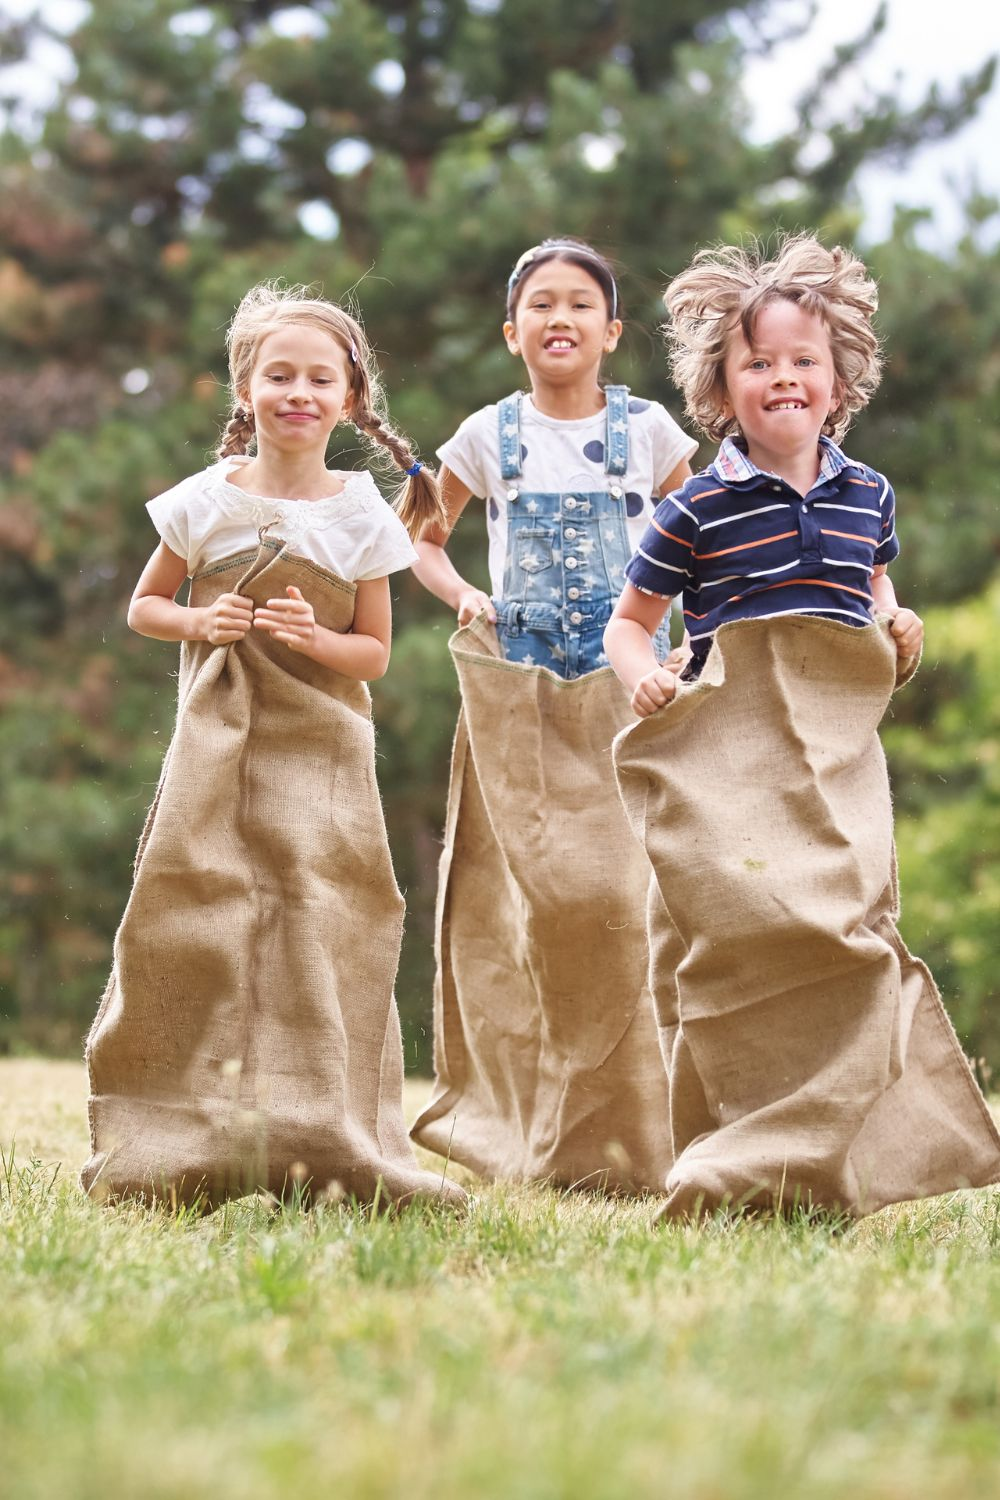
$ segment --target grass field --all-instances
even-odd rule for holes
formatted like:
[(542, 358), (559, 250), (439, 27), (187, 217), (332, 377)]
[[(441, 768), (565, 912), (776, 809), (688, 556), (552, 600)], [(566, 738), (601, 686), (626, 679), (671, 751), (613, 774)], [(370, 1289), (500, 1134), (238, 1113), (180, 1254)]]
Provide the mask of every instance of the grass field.
[(614, 1500), (624, 1496), (716, 1499), (971, 1500), (1000, 1494), (1000, 1191), (990, 1190), (884, 1212), (844, 1231), (795, 1223), (710, 1224), (704, 1228), (651, 1228), (652, 1205), (475, 1185), (471, 1211), (457, 1218), (423, 1209), (392, 1221), (332, 1207), (271, 1215), (255, 1200), (201, 1219), (92, 1206), (74, 1184), (86, 1145), (83, 1069), (72, 1064), (3, 1060), (0, 1072), (0, 1495), (10, 1500), (146, 1500), (175, 1497), (245, 1500), (279, 1496)]

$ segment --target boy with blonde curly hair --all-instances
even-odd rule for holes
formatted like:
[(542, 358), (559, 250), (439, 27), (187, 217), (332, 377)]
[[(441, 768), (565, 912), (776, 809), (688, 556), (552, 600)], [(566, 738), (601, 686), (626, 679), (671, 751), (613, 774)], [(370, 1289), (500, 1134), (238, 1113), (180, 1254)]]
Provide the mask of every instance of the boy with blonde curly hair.
[[(890, 1203), (1000, 1180), (1000, 1139), (927, 971), (899, 936), (889, 783), (876, 730), (894, 691), (914, 671), (923, 633), (918, 617), (898, 605), (886, 569), (897, 554), (892, 488), (882, 474), (845, 456), (836, 441), (879, 383), (875, 285), (856, 256), (803, 235), (785, 241), (773, 259), (734, 247), (703, 251), (666, 292), (673, 369), (693, 418), (722, 445), (714, 463), (664, 498), (627, 570), (629, 580), (605, 633), (606, 650), (640, 717), (613, 744), (619, 791), (652, 868), (648, 913), (649, 977), (669, 1085), (673, 1164), (666, 1180), (665, 1216), (684, 1216), (744, 1208), (863, 1214)], [(672, 596), (683, 591), (692, 656), (683, 672), (657, 664), (651, 640)]]
[(634, 712), (643, 717), (673, 699), (676, 673), (657, 664), (650, 641), (673, 597), (684, 591), (684, 617), (693, 652), (686, 676), (699, 676), (719, 625), (734, 620), (800, 613), (868, 625), (876, 612), (892, 617), (891, 629), (900, 656), (918, 654), (923, 625), (912, 611), (900, 608), (886, 570), (898, 553), (892, 488), (883, 475), (847, 457), (837, 445), (854, 415), (866, 405), (880, 380), (879, 345), (872, 324), (878, 293), (862, 262), (843, 248), (826, 249), (811, 235), (787, 239), (773, 260), (735, 246), (703, 250), (665, 293), (672, 370), (694, 421), (722, 447), (713, 463), (663, 500), (627, 570), (627, 584), (604, 639), (610, 661), (631, 693)]

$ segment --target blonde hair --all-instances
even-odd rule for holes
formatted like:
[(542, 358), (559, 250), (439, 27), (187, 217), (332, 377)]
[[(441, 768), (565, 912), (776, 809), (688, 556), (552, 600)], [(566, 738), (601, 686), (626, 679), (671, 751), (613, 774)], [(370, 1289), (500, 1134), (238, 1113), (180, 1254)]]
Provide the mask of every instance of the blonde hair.
[(766, 259), (766, 247), (758, 242), (747, 248), (726, 245), (700, 250), (689, 267), (671, 282), (663, 297), (669, 320), (664, 326), (673, 378), (684, 395), (688, 415), (715, 441), (740, 433), (736, 418), (724, 413), (726, 398), (724, 366), (732, 337), (738, 331), (752, 344), (755, 321), (763, 308), (777, 300), (790, 301), (823, 321), (829, 338), (837, 382), (838, 407), (824, 421), (823, 433), (838, 440), (848, 429), (853, 416), (869, 402), (882, 377), (879, 341), (872, 324), (878, 306), (877, 287), (861, 260), (840, 246), (827, 250), (813, 235), (803, 234), (784, 239), (773, 259)]
[[(371, 442), (385, 449), (400, 470), (407, 471), (416, 465), (416, 457), (408, 440), (394, 429), (387, 420), (384, 395), (369, 342), (357, 317), (305, 287), (266, 281), (250, 289), (242, 299), (229, 326), (226, 342), (229, 361), (231, 414), (216, 451), (220, 459), (247, 452), (255, 438), (253, 413), (245, 407), (240, 395), (248, 390), (264, 337), (280, 328), (294, 325), (314, 327), (329, 335), (343, 350), (348, 364), (352, 402), (349, 421)], [(394, 497), (394, 508), (414, 540), (429, 524), (446, 524), (446, 515), (434, 470), (421, 464), (416, 474), (409, 474)]]

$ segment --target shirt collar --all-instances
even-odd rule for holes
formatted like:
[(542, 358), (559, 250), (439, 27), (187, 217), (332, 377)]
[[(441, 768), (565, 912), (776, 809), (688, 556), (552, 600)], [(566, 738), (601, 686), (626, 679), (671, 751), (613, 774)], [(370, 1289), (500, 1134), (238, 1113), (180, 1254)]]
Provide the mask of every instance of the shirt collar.
[[(777, 477), (758, 468), (734, 439), (729, 436), (723, 440), (718, 454), (711, 467), (723, 482), (738, 483), (762, 476), (771, 479)], [(847, 467), (859, 468), (863, 467), (846, 456), (836, 443), (826, 436), (820, 436), (821, 462), (816, 484), (834, 479)]]

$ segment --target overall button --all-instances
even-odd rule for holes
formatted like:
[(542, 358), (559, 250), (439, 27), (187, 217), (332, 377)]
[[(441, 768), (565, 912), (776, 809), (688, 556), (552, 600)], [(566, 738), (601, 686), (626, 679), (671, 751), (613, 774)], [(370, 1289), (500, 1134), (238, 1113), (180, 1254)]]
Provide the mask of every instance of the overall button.
[(577, 600), (580, 596), (580, 589), (576, 587), (570, 587), (567, 591), (567, 597), (572, 600)]
[(564, 499), (565, 507), (569, 510), (575, 509), (577, 504), (575, 497), (569, 496)]
[(519, 496), (519, 491), (515, 488), (509, 488), (506, 497), (509, 503), (515, 502)]
[(583, 614), (579, 611), (574, 611), (570, 613), (569, 619), (571, 624), (577, 625), (583, 622)]
[(610, 489), (610, 493), (613, 498), (618, 500), (622, 499), (623, 491), (620, 486), (612, 486)]
[(565, 560), (566, 569), (575, 570), (578, 565), (578, 560), (574, 557), (570, 557)]
[(566, 527), (564, 534), (567, 538), (572, 539), (576, 538), (577, 534), (576, 528), (572, 527)]

